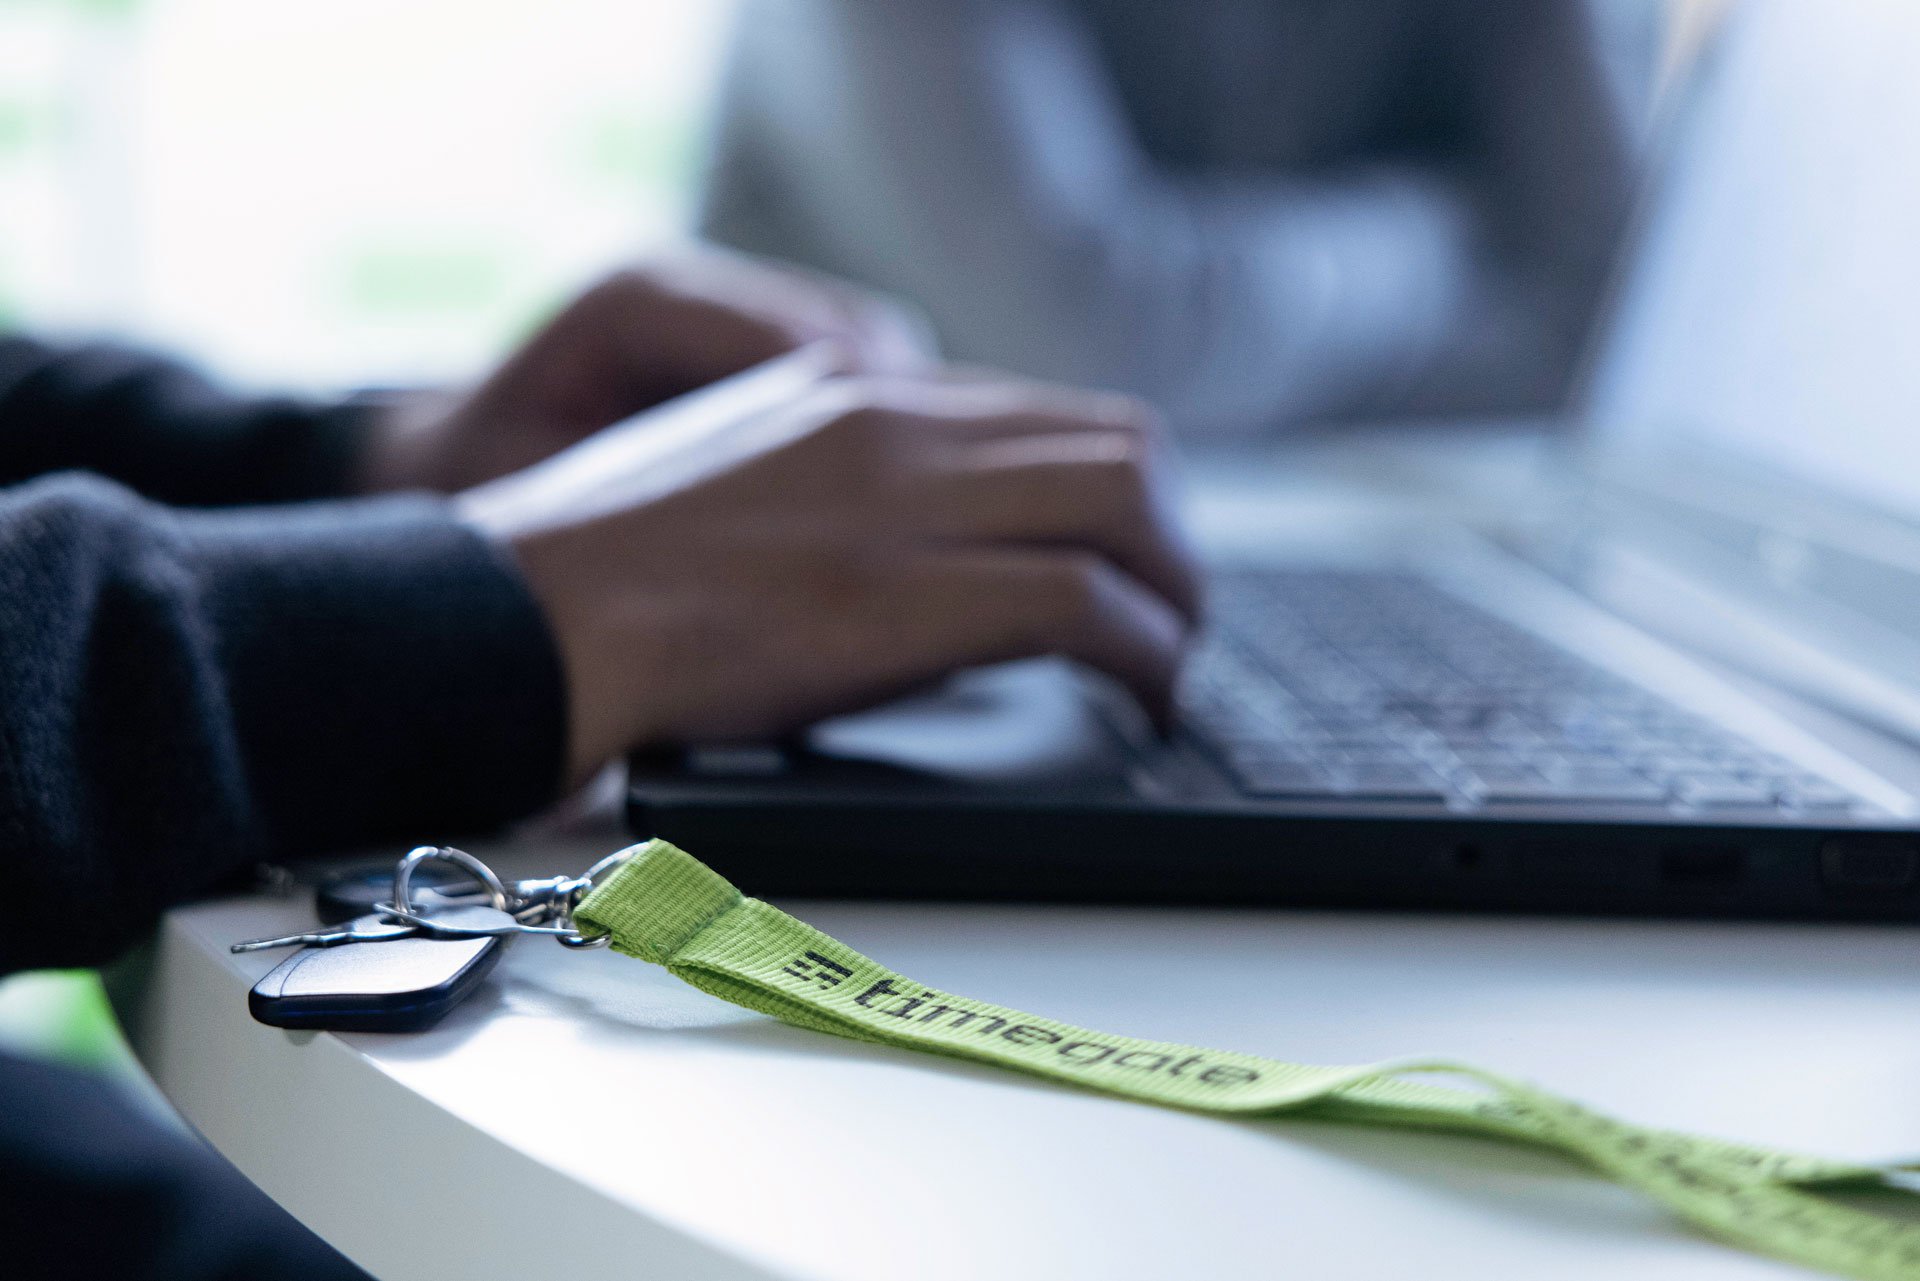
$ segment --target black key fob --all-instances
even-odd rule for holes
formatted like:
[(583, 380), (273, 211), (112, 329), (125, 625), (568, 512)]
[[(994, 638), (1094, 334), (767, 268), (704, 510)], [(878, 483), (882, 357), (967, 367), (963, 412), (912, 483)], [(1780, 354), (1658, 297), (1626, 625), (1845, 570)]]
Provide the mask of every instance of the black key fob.
[[(450, 939), (414, 936), (325, 947), (303, 947), (260, 980), (249, 993), (249, 1010), (257, 1021), (282, 1028), (309, 1030), (407, 1032), (431, 1028), (479, 985), (499, 959), (513, 935)], [(442, 921), (481, 928), (513, 923), (509, 915), (487, 907), (462, 907), (435, 914)]]

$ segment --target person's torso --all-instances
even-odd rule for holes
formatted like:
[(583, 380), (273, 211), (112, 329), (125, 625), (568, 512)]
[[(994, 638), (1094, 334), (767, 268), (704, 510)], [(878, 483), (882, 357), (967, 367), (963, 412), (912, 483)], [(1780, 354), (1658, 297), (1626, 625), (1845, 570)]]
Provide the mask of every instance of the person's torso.
[(1429, 46), (1437, 0), (1071, 0), (1065, 0), (1095, 38), (1141, 145), (1157, 162), (1172, 168), (1231, 171), (1311, 168), (1378, 151), (1423, 149), (1446, 144), (1452, 112), (1435, 78)]

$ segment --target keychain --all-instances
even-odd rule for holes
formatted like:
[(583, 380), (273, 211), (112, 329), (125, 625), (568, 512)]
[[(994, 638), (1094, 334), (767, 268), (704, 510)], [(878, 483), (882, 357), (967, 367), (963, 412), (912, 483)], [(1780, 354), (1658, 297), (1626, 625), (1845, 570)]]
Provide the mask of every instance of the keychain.
[[(478, 858), (448, 847), (419, 847), (401, 860), (381, 901), (337, 885), (331, 901), (341, 914), (370, 903), (372, 911), (316, 932), (236, 945), (234, 951), (300, 945), (249, 997), (256, 1018), (283, 1026), (400, 1030), (429, 1025), (474, 989), (515, 934), (545, 934), (570, 947), (604, 947), (658, 965), (710, 995), (802, 1028), (897, 1048), (967, 1059), (1122, 1098), (1195, 1112), (1251, 1119), (1295, 1115), (1397, 1128), (1458, 1131), (1554, 1150), (1648, 1196), (1692, 1226), (1729, 1244), (1860, 1281), (1920, 1280), (1920, 1223), (1839, 1203), (1822, 1191), (1867, 1188), (1911, 1192), (1920, 1164), (1860, 1165), (1623, 1123), (1535, 1086), (1464, 1064), (1430, 1058), (1352, 1066), (1318, 1066), (1103, 1033), (938, 990), (902, 976), (735, 886), (678, 847), (656, 839), (611, 855), (580, 876), (504, 883)], [(426, 864), (455, 869), (427, 891), (414, 889), (415, 872)]]
[(624, 860), (626, 851), (599, 862), (581, 876), (504, 882), (478, 858), (455, 848), (427, 846), (411, 850), (387, 877), (352, 874), (327, 882), (317, 896), (323, 929), (236, 944), (229, 950), (239, 953), (293, 946), (300, 949), (259, 981), (249, 993), (249, 1010), (259, 1022), (288, 1029), (405, 1032), (430, 1028), (476, 989), (517, 934), (544, 934), (571, 948), (606, 946), (607, 937), (584, 938), (571, 923), (572, 910), (600, 877)]

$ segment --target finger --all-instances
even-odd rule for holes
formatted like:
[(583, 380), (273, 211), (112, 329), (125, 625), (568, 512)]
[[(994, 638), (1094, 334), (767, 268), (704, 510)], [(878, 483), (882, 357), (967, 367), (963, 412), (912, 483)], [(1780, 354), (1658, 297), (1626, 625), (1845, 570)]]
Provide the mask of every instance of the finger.
[(1122, 394), (1011, 380), (1006, 377), (953, 379), (940, 375), (912, 377), (867, 376), (856, 379), (860, 396), (868, 403), (904, 418), (922, 419), (929, 438), (955, 442), (983, 441), (1037, 434), (1059, 434), (1086, 431), (1127, 431), (1152, 439), (1160, 436), (1157, 415), (1143, 402)]
[(796, 402), (834, 380), (845, 368), (849, 358), (843, 347), (833, 341), (818, 341), (777, 356), (676, 399), (670, 406), (643, 412), (604, 429), (597, 438), (652, 437), (657, 445), (670, 439), (710, 437), (727, 428), (753, 424), (770, 412)]
[[(598, 283), (555, 318), (502, 372), (532, 389), (531, 399), (587, 432), (698, 388), (823, 341), (851, 347), (836, 306), (825, 297), (809, 297), (792, 281), (763, 272), (744, 274), (728, 262), (710, 263), (704, 254), (614, 274)], [(838, 363), (849, 371), (862, 365), (845, 358)]]
[(745, 369), (816, 342), (849, 340), (836, 309), (825, 299), (809, 295), (784, 279), (765, 283), (751, 293), (735, 280), (680, 280), (670, 275), (635, 286), (626, 299), (613, 332), (623, 352), (645, 365), (664, 360), (705, 377)]
[(925, 368), (933, 351), (927, 326), (915, 323), (902, 308), (879, 295), (804, 267), (707, 247), (660, 262), (646, 272), (658, 286), (672, 291), (697, 319), (713, 329), (712, 338), (731, 338), (743, 346), (737, 353), (751, 363), (778, 353), (767, 346), (795, 346), (822, 340), (840, 341), (854, 358), (854, 368), (875, 372), (906, 372)]
[(1102, 558), (1092, 554), (1045, 550), (1007, 549), (946, 553), (932, 562), (927, 583), (931, 593), (921, 606), (935, 626), (929, 638), (942, 649), (928, 670), (1053, 654), (1075, 659), (1118, 680), (1162, 728), (1171, 721), (1175, 680), (1188, 630), (1180, 615), (1158, 594)]
[(937, 368), (938, 345), (930, 320), (896, 299), (873, 293), (829, 276), (805, 273), (803, 269), (787, 268), (802, 274), (806, 283), (831, 298), (841, 314), (841, 337), (849, 344), (861, 372), (878, 375), (926, 377)]
[(994, 442), (974, 448), (960, 465), (932, 469), (905, 489), (903, 518), (926, 535), (957, 540), (1063, 545), (1097, 551), (1159, 594), (1190, 623), (1199, 621), (1202, 594), (1198, 567), (1175, 518), (1152, 450), (1131, 433), (1088, 433), (1036, 436)]
[(842, 367), (845, 355), (832, 343), (815, 343), (683, 396), (670, 404), (623, 419), (536, 464), (464, 496), (467, 516), (487, 526), (542, 506), (570, 509), (576, 519), (591, 512), (640, 503), (691, 481), (696, 473), (717, 470), (754, 449), (769, 431), (798, 431), (805, 421), (773, 411), (801, 402), (832, 381), (828, 376)]

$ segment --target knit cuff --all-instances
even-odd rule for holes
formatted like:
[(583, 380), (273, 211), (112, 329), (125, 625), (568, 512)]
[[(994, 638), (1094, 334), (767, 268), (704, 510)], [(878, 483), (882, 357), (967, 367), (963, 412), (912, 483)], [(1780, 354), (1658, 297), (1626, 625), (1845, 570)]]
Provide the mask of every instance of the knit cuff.
[(371, 842), (433, 843), (527, 815), (555, 798), (562, 780), (566, 737), (564, 675), (544, 616), (504, 551), (458, 521), (443, 501), (410, 497), (347, 503), (181, 515), (178, 527), (204, 619), (219, 650), (248, 783), (273, 849), (283, 853), (312, 852)]

